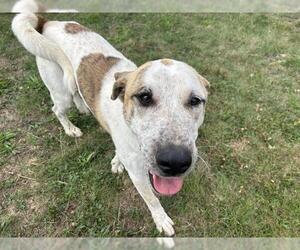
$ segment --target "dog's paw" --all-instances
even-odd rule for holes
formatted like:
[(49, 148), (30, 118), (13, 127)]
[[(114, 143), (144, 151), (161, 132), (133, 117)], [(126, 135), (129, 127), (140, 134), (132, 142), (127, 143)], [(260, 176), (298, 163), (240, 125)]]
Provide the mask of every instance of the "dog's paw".
[(168, 236), (172, 236), (176, 233), (175, 232), (173, 227), (174, 223), (168, 215), (163, 211), (152, 215), (157, 228), (159, 232), (165, 231), (163, 232)]
[(157, 237), (157, 242), (163, 247), (170, 249), (175, 247), (175, 243), (173, 238), (163, 238), (159, 237), (158, 239)]
[(116, 174), (120, 174), (124, 171), (124, 167), (122, 163), (120, 161), (117, 155), (115, 155), (111, 162), (111, 167), (112, 165), (111, 171)]
[(74, 126), (71, 126), (67, 129), (65, 129), (66, 134), (69, 136), (74, 137), (81, 137), (83, 133), (82, 133), (80, 129)]

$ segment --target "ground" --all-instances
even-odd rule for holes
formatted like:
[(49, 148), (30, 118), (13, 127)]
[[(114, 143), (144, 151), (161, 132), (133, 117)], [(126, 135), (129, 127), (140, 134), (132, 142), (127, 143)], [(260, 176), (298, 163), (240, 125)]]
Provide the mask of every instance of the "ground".
[[(270, 236), (275, 237), (291, 237), (300, 235), (300, 91), (300, 14), (72, 14), (48, 15), (47, 19), (75, 20), (100, 33), (125, 55), (139, 65), (149, 60), (168, 57), (184, 61), (192, 65), (211, 82), (205, 121), (199, 132), (198, 147), (203, 160), (199, 160), (196, 168), (186, 180), (183, 190), (173, 198), (161, 198), (163, 206), (174, 221), (177, 236), (234, 237)], [(82, 138), (76, 139), (66, 136), (51, 110), (52, 105), (49, 95), (38, 74), (34, 58), (16, 40), (10, 30), (11, 14), (1, 14), (0, 19), (0, 214), (0, 236), (158, 236), (149, 212), (126, 174), (116, 176), (111, 173), (110, 162), (114, 155), (114, 148), (110, 138), (91, 116), (81, 115), (74, 109), (69, 114), (72, 120), (84, 133)]]

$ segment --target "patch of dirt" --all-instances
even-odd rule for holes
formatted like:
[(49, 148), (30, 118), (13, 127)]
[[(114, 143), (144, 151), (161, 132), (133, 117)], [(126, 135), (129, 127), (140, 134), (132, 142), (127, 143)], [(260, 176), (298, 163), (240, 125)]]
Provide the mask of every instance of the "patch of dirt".
[[(27, 62), (29, 55), (30, 54), (23, 56), (17, 58), (13, 60), (7, 58), (2, 56), (0, 56), (0, 67), (2, 71), (12, 72), (8, 76), (10, 77), (8, 78), (21, 79), (24, 77), (24, 64), (26, 60)], [(19, 83), (22, 84), (22, 83), (23, 82)]]
[(0, 68), (6, 70), (4, 69), (8, 69), (9, 64), (9, 60), (7, 58), (0, 56)]
[(245, 151), (250, 142), (249, 141), (247, 138), (241, 138), (241, 139), (231, 142), (230, 147), (232, 148), (235, 153), (241, 153)]
[(44, 210), (45, 209), (44, 204), (45, 203), (43, 203), (36, 197), (30, 197), (27, 201), (27, 205), (30, 212), (30, 213), (34, 212), (35, 213), (41, 214)]
[(76, 201), (71, 201), (66, 204), (64, 213), (63, 214), (60, 219), (56, 222), (55, 223), (53, 228), (55, 229), (51, 235), (51, 237), (59, 237), (63, 235), (66, 228), (72, 228), (76, 226), (76, 223), (72, 220), (72, 216), (69, 215), (73, 215), (76, 211), (78, 204)]
[(19, 115), (16, 111), (16, 110), (11, 107), (7, 107), (3, 109), (0, 109), (0, 130), (3, 131), (20, 127), (22, 121)]
[(12, 204), (10, 205), (6, 208), (7, 214), (8, 216), (12, 217), (17, 215), (17, 211), (15, 206), (16, 205)]
[(20, 179), (33, 181), (37, 182), (34, 178), (33, 173), (30, 169), (38, 164), (37, 160), (38, 159), (33, 156), (35, 149), (35, 147), (31, 146), (33, 147), (26, 147), (27, 152), (14, 153), (9, 157), (7, 159), (3, 166), (1, 167), (0, 176), (0, 180), (4, 180), (10, 178), (16, 178)]

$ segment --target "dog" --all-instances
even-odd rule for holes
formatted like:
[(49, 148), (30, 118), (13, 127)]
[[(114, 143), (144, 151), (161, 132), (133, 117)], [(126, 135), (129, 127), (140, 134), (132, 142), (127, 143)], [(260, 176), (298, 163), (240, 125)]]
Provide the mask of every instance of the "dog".
[(121, 173), (126, 170), (134, 185), (148, 207), (159, 232), (163, 232), (168, 236), (174, 235), (174, 223), (165, 211), (158, 199), (160, 195), (173, 196), (181, 190), (184, 178), (192, 170), (197, 158), (196, 141), (199, 127), (203, 123), (208, 92), (209, 82), (192, 67), (183, 62), (172, 59), (160, 59), (147, 62), (139, 67), (114, 48), (111, 44), (98, 34), (76, 22), (70, 21), (49, 21), (33, 13), (41, 10), (38, 4), (32, 0), (20, 0), (14, 12), (22, 12), (15, 16), (12, 22), (12, 28), (13, 32), (23, 46), (36, 57), (36, 61), (41, 78), (49, 91), (54, 105), (52, 109), (68, 136), (78, 137), (82, 135), (81, 130), (71, 123), (66, 115), (67, 110), (74, 104), (81, 113), (91, 113), (105, 130), (111, 135), (115, 148), (115, 155), (111, 162), (111, 169), (113, 173)]

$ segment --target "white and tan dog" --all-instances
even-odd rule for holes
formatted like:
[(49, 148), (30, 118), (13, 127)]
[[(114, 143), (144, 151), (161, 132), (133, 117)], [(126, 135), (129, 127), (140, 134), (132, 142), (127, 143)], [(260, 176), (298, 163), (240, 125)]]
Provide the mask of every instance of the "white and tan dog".
[[(170, 236), (174, 234), (173, 223), (164, 210), (155, 194), (166, 195), (174, 195), (182, 189), (183, 178), (193, 167), (197, 158), (197, 149), (195, 144), (198, 134), (198, 128), (203, 123), (207, 93), (206, 88), (208, 81), (197, 73), (191, 66), (179, 61), (168, 59), (164, 59), (148, 62), (138, 67), (108, 43), (104, 38), (85, 27), (75, 22), (47, 21), (32, 13), (40, 10), (34, 0), (21, 0), (17, 4), (27, 6), (24, 11), (16, 16), (12, 23), (12, 30), (24, 47), (36, 57), (37, 64), (41, 78), (49, 90), (54, 105), (52, 109), (68, 135), (77, 137), (82, 135), (81, 131), (68, 120), (66, 112), (74, 102), (80, 112), (91, 112), (103, 127), (111, 136), (117, 152), (111, 163), (113, 173), (120, 173), (126, 169), (134, 185), (148, 206), (158, 230)], [(16, 13), (20, 10), (15, 8)]]

